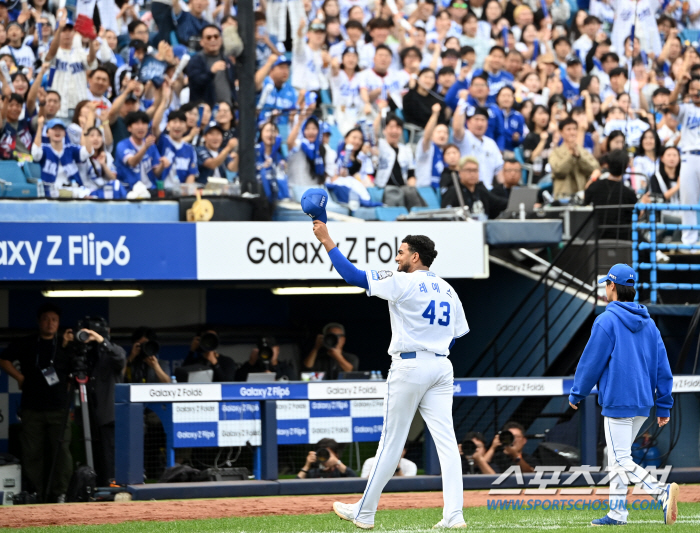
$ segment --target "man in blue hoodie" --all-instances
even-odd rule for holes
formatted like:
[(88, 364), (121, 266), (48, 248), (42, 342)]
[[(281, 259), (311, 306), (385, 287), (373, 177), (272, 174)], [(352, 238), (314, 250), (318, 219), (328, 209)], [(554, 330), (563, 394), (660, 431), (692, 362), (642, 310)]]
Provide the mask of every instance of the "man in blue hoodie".
[(645, 306), (634, 303), (635, 292), (635, 271), (626, 264), (615, 264), (599, 283), (606, 282), (606, 292), (609, 303), (605, 311), (595, 320), (589, 341), (579, 362), (568, 401), (573, 408), (590, 393), (594, 385), (598, 385), (598, 403), (602, 406), (610, 472), (610, 511), (605, 517), (591, 521), (593, 525), (625, 525), (627, 520), (626, 496), (628, 483), (641, 483), (645, 490), (662, 504), (665, 524), (671, 525), (676, 521), (679, 486), (675, 483), (659, 486), (654, 477), (633, 461), (631, 454), (631, 446), (652, 407), (656, 406), (657, 423), (661, 427), (668, 423), (673, 402), (672, 395), (673, 380), (667, 355), (660, 333)]

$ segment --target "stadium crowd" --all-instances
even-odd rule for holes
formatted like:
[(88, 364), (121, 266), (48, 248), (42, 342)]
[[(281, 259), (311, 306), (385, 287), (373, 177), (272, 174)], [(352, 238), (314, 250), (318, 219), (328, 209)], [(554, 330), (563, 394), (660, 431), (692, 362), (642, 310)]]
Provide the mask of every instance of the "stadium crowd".
[[(698, 186), (681, 187), (682, 151), (698, 148), (680, 135), (678, 99), (696, 102), (692, 79), (700, 74), (696, 39), (700, 28), (700, 4), (694, 1), (593, 0), (585, 7), (574, 0), (258, 0), (255, 13), (258, 129), (256, 135), (257, 181), (271, 203), (293, 196), (293, 187), (326, 184), (337, 202), (366, 206), (381, 204), (367, 189), (385, 188), (384, 201), (414, 206), (423, 205), (414, 188), (431, 187), (441, 193), (443, 208), (465, 202), (473, 216), (494, 217), (505, 208), (511, 188), (523, 181), (541, 188), (540, 203), (585, 203), (634, 195), (643, 201), (698, 203)], [(47, 196), (115, 198), (190, 194), (196, 185), (235, 179), (238, 163), (237, 59), (244, 51), (238, 31), (236, 0), (154, 0), (150, 3), (101, 0), (80, 3), (76, 12), (47, 0), (0, 2), (0, 78), (3, 95), (0, 159), (35, 162)], [(609, 174), (610, 157), (617, 149), (629, 153), (622, 182)], [(597, 192), (583, 193), (598, 181)]]

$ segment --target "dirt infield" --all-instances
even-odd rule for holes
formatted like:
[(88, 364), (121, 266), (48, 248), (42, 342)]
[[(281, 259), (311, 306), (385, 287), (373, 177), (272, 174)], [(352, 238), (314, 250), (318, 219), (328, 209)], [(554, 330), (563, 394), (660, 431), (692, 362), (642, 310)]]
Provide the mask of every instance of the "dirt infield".
[[(330, 512), (334, 501), (352, 502), (359, 499), (359, 495), (346, 494), (335, 496), (292, 496), (245, 498), (236, 498), (233, 506), (232, 499), (163, 501), (45, 505), (6, 507), (0, 510), (0, 527), (31, 527), (57, 525), (69, 525), (112, 524), (130, 521), (165, 521), (294, 514), (320, 514)], [(379, 508), (384, 510), (442, 507), (442, 492), (428, 492), (423, 493), (410, 493), (410, 498), (404, 493), (390, 493), (382, 495)], [(607, 496), (532, 495), (515, 496), (511, 495), (489, 496), (487, 491), (470, 491), (464, 493), (464, 507), (486, 506), (487, 499), (553, 499), (572, 498), (585, 500), (592, 499), (606, 499)], [(685, 502), (700, 502), (700, 485), (682, 486), (680, 501)], [(636, 500), (644, 496), (634, 496)]]

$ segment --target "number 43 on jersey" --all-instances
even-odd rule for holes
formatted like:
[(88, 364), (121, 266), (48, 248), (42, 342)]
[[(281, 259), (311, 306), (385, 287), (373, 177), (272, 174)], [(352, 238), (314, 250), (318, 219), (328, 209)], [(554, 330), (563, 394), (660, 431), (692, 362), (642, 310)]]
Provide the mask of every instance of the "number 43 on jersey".
[[(442, 311), (441, 317), (437, 321), (438, 325), (443, 326), (448, 326), (450, 322), (450, 306), (449, 302), (444, 301), (438, 303), (439, 310)], [(425, 318), (429, 320), (431, 325), (433, 325), (435, 321), (436, 317), (436, 301), (432, 300), (428, 305), (422, 315), (424, 319)]]

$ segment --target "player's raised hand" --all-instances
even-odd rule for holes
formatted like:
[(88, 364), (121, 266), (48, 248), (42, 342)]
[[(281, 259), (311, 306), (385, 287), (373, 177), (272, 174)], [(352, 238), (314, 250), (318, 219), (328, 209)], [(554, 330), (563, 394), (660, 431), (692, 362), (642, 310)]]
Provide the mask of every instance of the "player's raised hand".
[(325, 244), (326, 241), (330, 240), (329, 233), (326, 224), (316, 219), (313, 223), (313, 231), (316, 237), (320, 242)]

